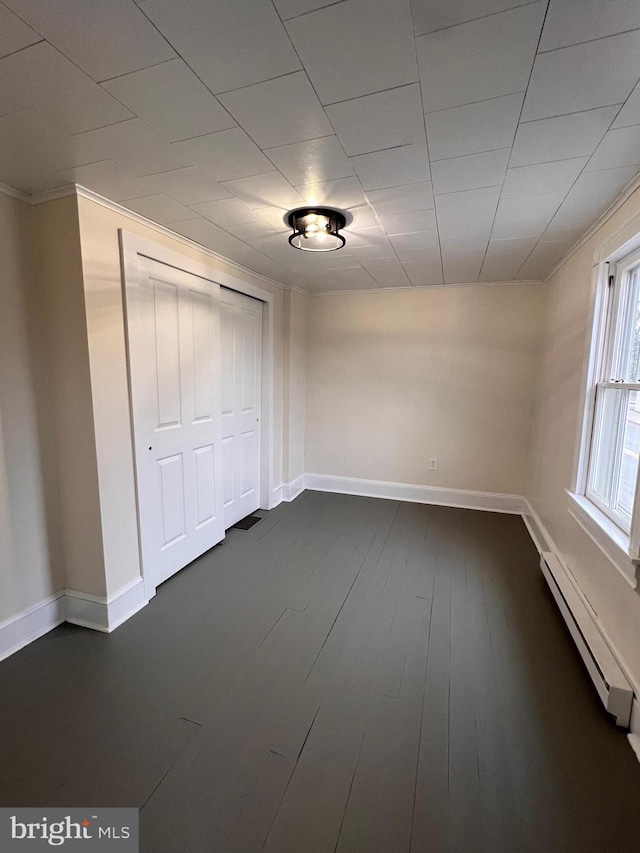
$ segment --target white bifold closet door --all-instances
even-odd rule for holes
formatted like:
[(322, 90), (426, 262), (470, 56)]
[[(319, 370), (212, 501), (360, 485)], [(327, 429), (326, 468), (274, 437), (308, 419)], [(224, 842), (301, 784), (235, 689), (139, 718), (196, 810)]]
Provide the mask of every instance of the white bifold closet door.
[(220, 287), (211, 281), (139, 255), (135, 275), (127, 278), (125, 286), (141, 544), (145, 580), (156, 586), (223, 539), (225, 530), (222, 485), (220, 323), (219, 307)]
[(222, 407), (222, 452), (224, 519), (225, 529), (256, 510), (260, 505), (260, 426), (262, 331), (262, 302), (228, 289), (221, 287), (220, 302), (222, 363), (221, 385)]

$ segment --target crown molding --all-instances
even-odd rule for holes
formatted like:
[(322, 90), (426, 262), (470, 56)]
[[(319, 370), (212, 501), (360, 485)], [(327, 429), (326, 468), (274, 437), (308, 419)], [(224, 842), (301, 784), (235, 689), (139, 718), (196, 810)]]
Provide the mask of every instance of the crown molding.
[(30, 203), (30, 196), (22, 191), (17, 190), (10, 186), (0, 182), (0, 193), (27, 203)]
[(337, 290), (314, 292), (310, 294), (313, 297), (320, 297), (336, 295), (355, 294), (379, 294), (389, 292), (412, 292), (426, 290), (440, 290), (461, 287), (471, 287), (475, 288), (485, 286), (489, 286), (540, 285), (544, 283), (540, 280), (511, 280), (507, 281), (483, 281), (452, 283), (432, 285), (397, 287), (384, 287), (364, 289), (355, 289)]
[(640, 173), (627, 184), (620, 194), (578, 241), (571, 247), (555, 265), (545, 278), (543, 283), (547, 283), (566, 262), (584, 245), (592, 238), (597, 232), (625, 203), (640, 187)]

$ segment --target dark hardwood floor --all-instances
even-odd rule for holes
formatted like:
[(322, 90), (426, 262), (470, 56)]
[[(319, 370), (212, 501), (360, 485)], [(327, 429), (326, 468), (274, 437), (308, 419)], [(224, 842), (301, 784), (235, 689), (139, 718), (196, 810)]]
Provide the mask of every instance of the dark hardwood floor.
[(0, 665), (0, 805), (133, 805), (141, 808), (141, 850), (145, 853), (245, 853), (416, 853), (424, 851), (626, 852), (640, 849), (640, 766), (624, 735), (605, 715), (539, 571), (537, 555), (520, 517), (306, 491), (292, 504), (282, 504), (248, 532), (230, 530), (227, 540), (163, 585), (150, 605), (109, 636), (65, 624)]

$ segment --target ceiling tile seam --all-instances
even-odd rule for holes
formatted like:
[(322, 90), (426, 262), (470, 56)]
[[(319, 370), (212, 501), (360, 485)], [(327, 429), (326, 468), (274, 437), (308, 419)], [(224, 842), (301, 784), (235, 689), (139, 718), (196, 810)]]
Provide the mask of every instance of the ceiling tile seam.
[[(184, 60), (181, 56), (177, 55), (169, 59), (165, 59), (140, 68), (110, 77), (96, 82), (101, 86), (107, 83), (149, 70), (149, 69), (154, 68), (180, 60), (184, 62)], [(110, 95), (109, 90), (105, 89)]]
[[(503, 182), (491, 184), (485, 186), (479, 187), (475, 187), (452, 191), (446, 192), (434, 193), (435, 197), (441, 198), (445, 196), (456, 195), (464, 193), (476, 192), (485, 189), (492, 188), (503, 187), (504, 181)], [(436, 162), (443, 162), (441, 161), (433, 161)], [(450, 159), (456, 159), (455, 157)]]
[[(425, 141), (427, 152), (427, 158), (429, 165), (429, 176), (431, 183), (431, 190), (434, 197), (434, 215), (438, 245), (438, 251), (440, 263), (440, 271), (443, 285), (445, 280), (441, 237), (437, 212), (435, 205), (435, 196), (433, 193), (433, 176), (431, 168), (432, 161), (429, 149), (429, 145), (427, 129), (426, 114), (422, 108), (422, 117)], [(418, 92), (420, 99), (421, 109), (424, 102), (422, 88), (422, 82), (415, 35), (413, 41), (415, 62), (418, 70)], [(412, 30), (413, 28), (413, 14), (410, 6), (410, 12), (412, 16)], [(394, 251), (397, 257), (397, 252), (394, 246)], [(412, 286), (413, 282), (409, 279)]]
[(622, 30), (602, 36), (597, 36), (593, 38), (564, 45), (539, 51), (538, 54), (542, 56), (543, 55), (573, 48), (582, 45), (614, 38), (633, 32), (637, 32), (640, 31), (640, 27), (633, 27), (633, 28)]
[(321, 6), (315, 9), (309, 10), (305, 12), (286, 18), (282, 18), (279, 13), (276, 6), (276, 11), (279, 15), (280, 19), (283, 24), (291, 20), (293, 20), (310, 15), (323, 10), (324, 9), (339, 5), (340, 5), (348, 0), (333, 0), (333, 2), (326, 3), (326, 5)]
[(487, 255), (492, 236), (495, 226), (495, 222), (506, 175), (508, 169), (513, 155), (513, 148), (518, 129), (520, 124), (526, 98), (530, 84), (537, 55), (548, 14), (550, 4), (550, 0), (547, 0), (546, 6), (537, 42), (536, 49), (534, 53), (522, 103), (511, 142), (511, 151), (505, 172), (493, 217), (491, 227), (489, 231), (489, 236), (480, 267), (479, 277), (482, 276), (482, 272), (487, 259)]
[(622, 103), (607, 104), (595, 107), (567, 112), (523, 121), (520, 121), (518, 126), (530, 124), (545, 121), (552, 119), (592, 112), (597, 110), (608, 109), (617, 106), (621, 108), (631, 95), (633, 90)]
[(29, 44), (1, 56), (0, 59), (0, 63), (5, 59), (15, 55), (37, 45), (41, 44), (47, 40), (41, 37), (38, 41)]
[(244, 89), (281, 79), (297, 74), (298, 74), (305, 69), (302, 67), (298, 69), (280, 74), (237, 87), (214, 93), (214, 96), (219, 98), (221, 96), (241, 91)]
[(336, 295), (353, 294), (379, 294), (390, 291), (404, 291), (427, 290), (458, 287), (489, 287), (506, 286), (508, 287), (534, 285), (539, 286), (543, 285), (546, 281), (537, 279), (525, 280), (520, 280), (513, 279), (509, 280), (468, 281), (437, 284), (409, 286), (361, 289), (350, 289), (319, 291), (315, 291), (308, 294), (312, 297), (320, 297)]
[(374, 95), (386, 93), (416, 85), (420, 82), (418, 73), (418, 79), (412, 81), (408, 83), (404, 83), (386, 88), (381, 89), (358, 96), (325, 103), (321, 105), (325, 108), (358, 100), (362, 98), (370, 97)]
[[(453, 157), (439, 158), (434, 159), (430, 158), (430, 163), (443, 162), (471, 157), (481, 156), (482, 155), (499, 151), (510, 151), (512, 147), (503, 147), (493, 149), (489, 149), (479, 152), (475, 152), (471, 154), (457, 155)], [(565, 158), (568, 159), (573, 159), (571, 158)]]
[(458, 109), (465, 107), (497, 100), (519, 94), (526, 95), (526, 90), (515, 91), (507, 93), (489, 98), (485, 98), (468, 102), (461, 104), (457, 104), (453, 106), (442, 108), (435, 110), (425, 111), (425, 115), (434, 115), (432, 114)]
[[(611, 120), (609, 125), (600, 138), (594, 150), (585, 163), (566, 193), (563, 201), (560, 206), (561, 207), (578, 180), (585, 172), (598, 147), (611, 128), (617, 117), (625, 104), (620, 104), (618, 110)], [(537, 247), (543, 240), (544, 236), (552, 225), (553, 220), (559, 209), (558, 208), (542, 233), (539, 239), (525, 259), (515, 275), (517, 275), (524, 266)], [(568, 252), (572, 252), (572, 247), (569, 248)], [(631, 92), (625, 101), (631, 97)], [(593, 170), (596, 171), (607, 171), (605, 170)]]
[(288, 148), (310, 142), (337, 137), (337, 134), (335, 133), (325, 134), (321, 136), (311, 138), (289, 143), (285, 143), (280, 145), (273, 145), (266, 148), (260, 149), (268, 156), (267, 152), (272, 151), (277, 149)]
[(529, 0), (529, 2), (514, 5), (504, 9), (464, 20), (454, 24), (452, 24), (422, 33), (415, 33), (415, 26), (414, 29), (414, 38), (417, 39), (437, 33), (489, 18), (493, 17), (518, 9), (540, 2), (540, 0)]

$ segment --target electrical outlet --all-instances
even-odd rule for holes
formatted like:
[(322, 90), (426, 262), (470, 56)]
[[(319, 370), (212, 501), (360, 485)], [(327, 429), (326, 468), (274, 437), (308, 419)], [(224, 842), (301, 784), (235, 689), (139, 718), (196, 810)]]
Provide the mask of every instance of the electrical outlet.
[(437, 471), (438, 469), (438, 458), (429, 458), (429, 470), (432, 471)]

